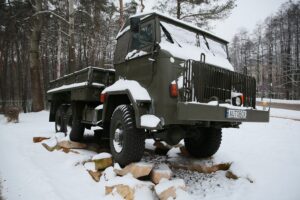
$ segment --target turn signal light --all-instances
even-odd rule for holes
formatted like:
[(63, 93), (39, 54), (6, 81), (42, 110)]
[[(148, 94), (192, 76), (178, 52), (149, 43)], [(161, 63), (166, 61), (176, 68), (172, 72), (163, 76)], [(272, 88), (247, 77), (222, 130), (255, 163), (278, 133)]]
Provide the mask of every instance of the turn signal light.
[(242, 105), (244, 105), (244, 95), (242, 95), (241, 98)]
[(178, 88), (176, 83), (172, 83), (170, 86), (170, 96), (173, 97), (177, 97), (178, 95)]
[(107, 93), (101, 93), (100, 98), (100, 102), (103, 103), (104, 103), (107, 97)]

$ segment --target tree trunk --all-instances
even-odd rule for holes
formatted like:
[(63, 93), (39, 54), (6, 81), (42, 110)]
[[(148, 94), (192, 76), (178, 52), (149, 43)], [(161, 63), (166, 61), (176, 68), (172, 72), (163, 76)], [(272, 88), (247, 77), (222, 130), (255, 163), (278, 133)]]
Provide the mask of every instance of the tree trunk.
[[(29, 54), (30, 62), (31, 87), (32, 93), (32, 111), (35, 112), (43, 110), (44, 108), (43, 102), (42, 85), (40, 74), (40, 68), (41, 62), (40, 64), (39, 46), (41, 30), (41, 20), (39, 16), (35, 16), (33, 20), (33, 24), (31, 33), (30, 38), (30, 50)], [(42, 7), (42, 2), (40, 1), (35, 1), (35, 11), (37, 12), (41, 11)]]
[(34, 26), (31, 33), (30, 40), (30, 70), (31, 80), (32, 100), (32, 111), (35, 112), (40, 111), (44, 109), (41, 82), (40, 73), (40, 69), (39, 46), (39, 41), (40, 33), (36, 26)]
[(69, 0), (69, 47), (68, 45), (69, 51), (69, 62), (68, 60), (69, 66), (69, 72), (73, 72), (76, 71), (75, 54), (75, 47), (74, 30), (74, 0)]
[(143, 13), (145, 6), (143, 0), (140, 0), (141, 6), (141, 13)]
[(120, 11), (120, 17), (119, 22), (120, 28), (123, 27), (124, 23), (124, 9), (123, 0), (119, 0), (120, 8), (119, 13)]
[(181, 17), (181, 0), (177, 0), (177, 19), (180, 19)]
[(62, 43), (61, 28), (61, 23), (59, 20), (58, 25), (59, 26), (58, 33), (57, 48), (57, 59), (56, 74), (56, 78), (60, 78), (61, 76), (61, 57)]

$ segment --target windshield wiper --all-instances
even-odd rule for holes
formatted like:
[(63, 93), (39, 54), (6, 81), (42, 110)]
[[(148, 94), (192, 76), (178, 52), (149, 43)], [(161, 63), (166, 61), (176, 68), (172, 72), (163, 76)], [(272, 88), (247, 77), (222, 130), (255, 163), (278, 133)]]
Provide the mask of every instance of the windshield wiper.
[(208, 49), (210, 50), (209, 44), (205, 36), (206, 35), (202, 35), (205, 41), (205, 43)]
[(205, 41), (205, 43), (209, 51), (215, 56), (215, 53), (210, 49), (209, 44), (205, 36), (203, 34), (203, 37)]
[(172, 39), (171, 35), (167, 30), (161, 23), (160, 25), (168, 40), (172, 43), (174, 43), (173, 39)]
[[(174, 44), (174, 40), (171, 35), (165, 27), (160, 23), (160, 25), (167, 38), (167, 40), (168, 40), (172, 43)], [(180, 47), (182, 46), (175, 40), (175, 41), (178, 45)]]

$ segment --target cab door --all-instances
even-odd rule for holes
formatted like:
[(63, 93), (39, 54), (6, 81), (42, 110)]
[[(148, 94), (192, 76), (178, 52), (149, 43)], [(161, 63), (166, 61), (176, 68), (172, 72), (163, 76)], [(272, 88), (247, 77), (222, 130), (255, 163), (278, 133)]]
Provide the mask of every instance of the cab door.
[(152, 21), (144, 22), (140, 25), (140, 29), (138, 33), (132, 33), (129, 50), (127, 55), (125, 59), (128, 69), (128, 73), (126, 77), (129, 80), (136, 80), (145, 87), (149, 86), (152, 80), (152, 74), (154, 62), (153, 63), (152, 53), (155, 41), (155, 20), (150, 20)]

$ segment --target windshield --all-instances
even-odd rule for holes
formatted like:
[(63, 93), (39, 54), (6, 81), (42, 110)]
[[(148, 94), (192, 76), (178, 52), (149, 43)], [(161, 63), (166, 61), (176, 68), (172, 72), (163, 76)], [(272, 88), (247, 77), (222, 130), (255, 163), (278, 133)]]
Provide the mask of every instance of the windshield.
[(167, 42), (171, 43), (176, 44), (180, 47), (185, 48), (192, 47), (190, 46), (195, 47), (199, 49), (201, 53), (210, 54), (217, 57), (221, 58), (228, 59), (227, 51), (227, 47), (225, 43), (222, 43), (206, 36), (204, 34), (191, 31), (175, 25), (165, 22), (160, 21), (161, 29), (161, 42)]

